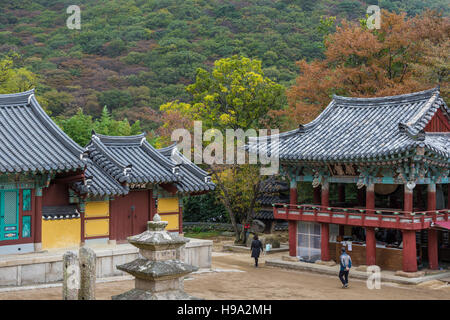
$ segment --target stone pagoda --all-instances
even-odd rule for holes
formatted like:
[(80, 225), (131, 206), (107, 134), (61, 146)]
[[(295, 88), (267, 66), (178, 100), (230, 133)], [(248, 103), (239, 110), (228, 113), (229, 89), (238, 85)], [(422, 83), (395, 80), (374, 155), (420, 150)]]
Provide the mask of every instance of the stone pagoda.
[(112, 297), (113, 300), (188, 300), (199, 299), (189, 295), (184, 292), (184, 276), (194, 271), (198, 270), (198, 268), (184, 263), (177, 259), (177, 251), (190, 240), (165, 230), (168, 222), (161, 220), (160, 216), (156, 214), (153, 220), (148, 222), (148, 230), (140, 234), (128, 238), (128, 241), (139, 249), (141, 257), (131, 262), (117, 266), (118, 269), (127, 272), (135, 277), (135, 288), (127, 292)]

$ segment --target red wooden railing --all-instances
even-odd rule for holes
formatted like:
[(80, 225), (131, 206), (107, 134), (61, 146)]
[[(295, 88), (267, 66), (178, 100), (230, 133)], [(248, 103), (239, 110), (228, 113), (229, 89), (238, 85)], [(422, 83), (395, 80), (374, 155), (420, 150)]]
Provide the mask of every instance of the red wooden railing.
[(409, 230), (419, 230), (429, 228), (432, 222), (443, 221), (448, 221), (450, 209), (428, 211), (412, 212), (397, 210), (354, 208), (345, 208), (306, 204), (297, 205), (283, 204), (274, 204), (274, 217), (278, 219), (295, 220), (339, 224), (356, 226), (371, 227), (389, 228)]

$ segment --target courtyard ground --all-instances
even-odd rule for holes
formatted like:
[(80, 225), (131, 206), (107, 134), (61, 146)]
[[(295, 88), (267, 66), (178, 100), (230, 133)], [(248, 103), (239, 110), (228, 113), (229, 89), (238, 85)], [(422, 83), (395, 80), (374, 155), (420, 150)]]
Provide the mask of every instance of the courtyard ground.
[[(260, 268), (255, 268), (249, 255), (244, 253), (213, 252), (213, 268), (222, 272), (201, 273), (192, 275), (185, 281), (185, 289), (189, 294), (206, 299), (262, 299), (266, 300), (309, 299), (341, 299), (345, 300), (374, 299), (386, 299), (390, 300), (399, 299), (450, 299), (450, 286), (443, 287), (441, 282), (440, 289), (436, 289), (435, 283), (416, 285), (382, 284), (381, 289), (368, 290), (364, 280), (352, 280), (350, 275), (350, 288), (342, 289), (338, 277), (264, 266), (265, 259), (279, 256), (283, 254), (261, 256)], [(0, 292), (0, 300), (11, 299), (61, 299), (61, 287), (39, 289), (5, 292)], [(128, 280), (102, 283), (98, 283), (96, 287), (96, 298), (103, 300), (110, 299), (112, 295), (118, 294), (133, 288), (135, 281)]]

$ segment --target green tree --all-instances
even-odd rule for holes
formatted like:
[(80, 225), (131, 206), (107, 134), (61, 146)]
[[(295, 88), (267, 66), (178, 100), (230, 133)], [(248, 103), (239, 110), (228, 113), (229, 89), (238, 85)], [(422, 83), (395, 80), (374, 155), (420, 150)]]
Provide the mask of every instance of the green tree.
[(37, 83), (37, 76), (32, 72), (23, 67), (17, 67), (15, 64), (15, 60), (21, 58), (16, 54), (11, 56), (7, 56), (0, 60), (0, 93), (14, 93), (26, 91), (31, 89), (35, 87)]
[(270, 110), (280, 110), (285, 103), (284, 87), (265, 77), (261, 67), (261, 61), (244, 57), (232, 56), (234, 57), (219, 60), (214, 63), (214, 68), (210, 72), (203, 69), (198, 69), (195, 83), (190, 85), (185, 89), (194, 97), (190, 103), (170, 102), (159, 107), (163, 111), (176, 110), (185, 116), (191, 117), (195, 120), (202, 120), (205, 127), (209, 128), (213, 127), (219, 129), (231, 128), (235, 129), (240, 128), (245, 130), (258, 127), (270, 119), (266, 116)]
[(67, 119), (63, 119), (62, 117), (58, 117), (54, 119), (56, 123), (60, 126), (63, 131), (77, 143), (81, 146), (86, 146), (90, 140), (93, 127), (93, 121), (91, 116), (83, 114), (83, 109), (79, 108), (76, 114), (71, 117)]
[[(224, 137), (226, 129), (241, 129), (245, 131), (251, 128), (255, 129), (268, 124), (267, 114), (271, 110), (278, 110), (284, 107), (284, 87), (265, 77), (261, 67), (261, 61), (242, 57), (235, 56), (219, 60), (214, 63), (214, 68), (209, 72), (203, 69), (198, 69), (195, 83), (185, 88), (192, 95), (192, 101), (185, 103), (177, 101), (164, 104), (159, 108), (167, 113), (167, 119), (173, 119), (173, 114), (178, 113), (184, 118), (192, 120), (201, 120), (205, 129), (213, 129), (221, 131)], [(226, 209), (236, 235), (236, 242), (245, 242), (244, 231), (238, 228), (239, 223), (243, 225), (251, 222), (257, 207), (256, 199), (260, 192), (260, 186), (263, 178), (259, 173), (259, 167), (252, 165), (222, 164), (208, 165), (208, 171), (212, 172), (213, 178), (217, 186), (216, 194)], [(165, 126), (182, 127), (178, 122), (170, 123), (166, 121)]]
[(84, 114), (83, 110), (80, 108), (75, 115), (69, 118), (65, 119), (60, 116), (55, 118), (55, 121), (65, 133), (81, 146), (86, 146), (91, 138), (92, 130), (100, 134), (116, 136), (121, 136), (136, 135), (142, 132), (139, 121), (137, 121), (131, 125), (127, 119), (119, 120), (114, 120), (106, 107), (104, 107), (100, 119), (92, 120), (92, 116)]

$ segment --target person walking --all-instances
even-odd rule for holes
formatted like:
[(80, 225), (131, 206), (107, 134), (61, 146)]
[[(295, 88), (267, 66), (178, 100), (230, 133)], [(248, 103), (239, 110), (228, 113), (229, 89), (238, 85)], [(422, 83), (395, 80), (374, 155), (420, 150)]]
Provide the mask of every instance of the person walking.
[(255, 259), (255, 267), (258, 267), (258, 259), (260, 255), (260, 254), (263, 250), (263, 246), (261, 241), (258, 239), (258, 235), (255, 234), (255, 235), (253, 238), (251, 245), (251, 257)]
[(342, 288), (348, 288), (348, 277), (351, 266), (352, 268), (352, 263), (351, 258), (346, 252), (345, 248), (341, 248), (342, 253), (340, 257), (340, 267), (339, 278), (343, 285)]

